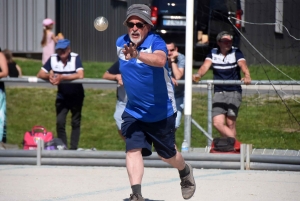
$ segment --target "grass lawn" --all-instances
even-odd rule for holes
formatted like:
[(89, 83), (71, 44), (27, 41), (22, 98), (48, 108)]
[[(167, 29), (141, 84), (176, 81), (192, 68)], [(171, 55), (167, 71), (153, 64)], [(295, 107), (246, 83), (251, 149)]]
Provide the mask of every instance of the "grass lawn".
[[(287, 109), (279, 98), (266, 96), (261, 97), (251, 96), (243, 97), (243, 102), (239, 114), (237, 125), (238, 139), (245, 143), (253, 144), (253, 148), (287, 149), (300, 150), (300, 128), (299, 124), (300, 114), (300, 103), (290, 100), (285, 100), (294, 116), (287, 112)], [(32, 88), (14, 88), (6, 87), (7, 101), (7, 109), (8, 143), (17, 144), (21, 147), (24, 132), (31, 129), (33, 125), (43, 125), (56, 136), (55, 121), (55, 109), (54, 105), (56, 90), (52, 89)], [(116, 98), (115, 90), (101, 90), (85, 89), (86, 95), (82, 115), (82, 122), (81, 135), (79, 147), (86, 148), (96, 147), (99, 150), (124, 150), (124, 143), (118, 135), (113, 116)], [(192, 117), (207, 131), (207, 97), (205, 94), (195, 93), (193, 97)], [(103, 73), (107, 70), (112, 63), (96, 63), (84, 62), (85, 78), (101, 78)], [(36, 75), (41, 66), (40, 61), (21, 59), (15, 61), (22, 67), (24, 75)], [(196, 127), (192, 125), (192, 147), (205, 147), (207, 142), (206, 138)], [(264, 77), (264, 67), (255, 66), (250, 68), (253, 80), (266, 80), (266, 74)], [(300, 80), (299, 70), (295, 67), (281, 67), (289, 75), (294, 75), (296, 79)], [(183, 126), (184, 119), (182, 119), (182, 124), (176, 134), (177, 147), (181, 147), (181, 143), (183, 139), (184, 125)], [(279, 80), (289, 80), (277, 75), (281, 73), (270, 72), (268, 75), (270, 79)], [(67, 132), (70, 133), (70, 114), (67, 123)], [(211, 71), (202, 79), (211, 79)], [(217, 132), (213, 130), (213, 137), (219, 136)]]

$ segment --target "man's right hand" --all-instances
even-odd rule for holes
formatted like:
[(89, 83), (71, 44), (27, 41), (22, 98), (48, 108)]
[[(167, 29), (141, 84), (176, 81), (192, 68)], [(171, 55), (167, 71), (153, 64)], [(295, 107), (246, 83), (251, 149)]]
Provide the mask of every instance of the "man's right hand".
[(118, 83), (118, 84), (122, 86), (123, 84), (122, 78), (121, 74), (116, 74), (116, 78), (115, 78)]
[(173, 85), (176, 86), (178, 86), (178, 84), (175, 78), (171, 77)]

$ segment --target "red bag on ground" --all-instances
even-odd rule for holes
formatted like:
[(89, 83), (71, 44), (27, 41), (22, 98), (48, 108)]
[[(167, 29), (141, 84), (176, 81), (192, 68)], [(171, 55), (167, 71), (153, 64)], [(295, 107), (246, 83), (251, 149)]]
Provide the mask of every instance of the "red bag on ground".
[(24, 135), (23, 142), (23, 150), (36, 150), (37, 148), (37, 141), (39, 138), (43, 140), (44, 142), (45, 143), (50, 141), (53, 139), (53, 135), (52, 132), (47, 131), (45, 127), (41, 126), (34, 126), (31, 131), (26, 131)]
[(219, 138), (214, 138), (212, 143), (211, 146), (210, 153), (214, 153), (229, 154), (239, 154), (240, 152), (240, 145), (241, 143), (234, 138), (228, 137), (217, 137)]

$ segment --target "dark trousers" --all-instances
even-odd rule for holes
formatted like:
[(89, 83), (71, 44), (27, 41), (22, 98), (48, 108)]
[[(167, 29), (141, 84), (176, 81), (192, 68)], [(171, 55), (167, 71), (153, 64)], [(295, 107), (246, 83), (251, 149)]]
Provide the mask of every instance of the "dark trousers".
[[(60, 99), (56, 99), (56, 114), (57, 116), (56, 127), (58, 138), (60, 138), (69, 149), (73, 150), (77, 150), (80, 136), (81, 114), (83, 103), (84, 98), (82, 97), (67, 97), (69, 98)], [(71, 125), (72, 129), (71, 134), (71, 139), (70, 146), (68, 146), (67, 139), (66, 128), (65, 130), (66, 124), (66, 118), (69, 111), (71, 111)]]

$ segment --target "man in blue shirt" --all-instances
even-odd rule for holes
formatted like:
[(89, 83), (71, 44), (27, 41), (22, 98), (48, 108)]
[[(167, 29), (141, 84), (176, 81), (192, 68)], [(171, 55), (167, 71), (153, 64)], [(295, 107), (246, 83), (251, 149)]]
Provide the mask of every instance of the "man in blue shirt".
[[(239, 80), (244, 81), (245, 84), (251, 84), (251, 79), (249, 70), (247, 66), (246, 61), (241, 51), (237, 48), (232, 46), (232, 42), (233, 36), (229, 33), (225, 31), (221, 31), (217, 36), (217, 40), (218, 48), (213, 48), (206, 58), (203, 64), (198, 71), (198, 78), (204, 76), (208, 69), (212, 66), (213, 70), (214, 80)], [(212, 107), (212, 111), (213, 123), (214, 127), (218, 130), (223, 137), (229, 137), (236, 138), (236, 119), (238, 115), (238, 111), (242, 100), (242, 89), (240, 85), (214, 85), (214, 95)], [(193, 80), (197, 82), (200, 80), (196, 78), (196, 75), (193, 75)], [(245, 77), (241, 79), (240, 71), (241, 69)]]
[(117, 40), (116, 44), (120, 65), (120, 70), (128, 100), (125, 110), (122, 116), (123, 121), (122, 126), (122, 134), (125, 138), (126, 146), (126, 166), (132, 190), (129, 200), (143, 201), (141, 190), (141, 183), (144, 171), (143, 156), (148, 156), (152, 154), (152, 143), (158, 154), (163, 160), (179, 170), (181, 182), (182, 195), (184, 199), (188, 199), (192, 197), (195, 191), (195, 184), (191, 166), (185, 162), (181, 154), (176, 150), (175, 143), (175, 131), (176, 107), (174, 92), (167, 64), (167, 50), (165, 42), (157, 35), (150, 32), (152, 24), (151, 19), (151, 11), (149, 7), (143, 4), (134, 4), (128, 8), (126, 19), (123, 24), (127, 26), (128, 34), (120, 36)]
[[(82, 84), (74, 83), (61, 83), (61, 81), (66, 80), (84, 79), (84, 73), (82, 63), (80, 58), (78, 54), (71, 52), (70, 45), (70, 41), (67, 39), (63, 39), (58, 41), (55, 48), (57, 53), (52, 55), (51, 56), (38, 73), (37, 77), (40, 78), (49, 80), (51, 84), (58, 86), (57, 96), (55, 106), (56, 104), (56, 116), (57, 114), (56, 126), (58, 138), (62, 139), (65, 145), (72, 150), (77, 150), (80, 136), (81, 114), (83, 104), (84, 96), (84, 90)], [(69, 147), (68, 145), (66, 132), (65, 128), (66, 122), (66, 116), (70, 110), (72, 114), (71, 124), (72, 128), (71, 137), (71, 142)]]

